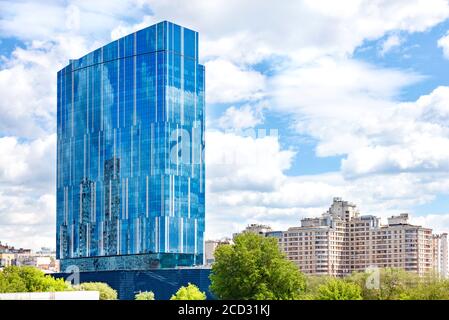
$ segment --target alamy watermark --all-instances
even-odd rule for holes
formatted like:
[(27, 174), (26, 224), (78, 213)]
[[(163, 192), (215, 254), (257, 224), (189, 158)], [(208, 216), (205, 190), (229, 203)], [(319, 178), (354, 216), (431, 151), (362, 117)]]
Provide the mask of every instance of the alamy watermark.
[[(178, 165), (192, 165), (204, 163), (205, 159), (204, 140), (204, 132), (199, 122), (195, 122), (191, 131), (181, 128), (173, 129), (170, 135), (170, 163)], [(233, 148), (228, 149), (223, 145), (219, 152), (219, 155), (207, 160), (209, 165), (223, 165), (250, 164), (254, 164), (261, 160), (266, 153), (262, 145), (255, 144), (252, 148), (256, 149), (249, 156), (245, 150), (242, 152), (233, 151)], [(221, 132), (225, 135), (236, 137), (256, 139), (263, 139), (269, 137), (278, 140), (279, 136), (279, 129), (251, 128), (237, 130), (225, 130)], [(220, 144), (220, 141), (215, 142)]]

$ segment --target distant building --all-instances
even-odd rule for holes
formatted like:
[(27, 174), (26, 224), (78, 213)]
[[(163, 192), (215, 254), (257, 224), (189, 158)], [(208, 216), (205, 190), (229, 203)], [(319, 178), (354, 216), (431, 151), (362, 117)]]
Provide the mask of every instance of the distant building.
[(435, 269), (434, 252), (434, 242), (441, 243), (437, 254), (440, 259), (438, 270), (447, 270), (447, 242), (434, 240), (431, 229), (409, 224), (408, 217), (406, 213), (390, 217), (387, 225), (380, 225), (380, 218), (370, 215), (360, 215), (356, 205), (338, 198), (334, 198), (332, 205), (321, 217), (301, 219), (301, 227), (293, 227), (284, 232), (281, 243), (281, 247), (289, 259), (298, 265), (302, 272), (309, 274), (320, 275), (345, 276), (355, 271), (362, 271), (371, 266), (400, 268), (422, 275)]
[(15, 254), (13, 253), (1, 253), (0, 251), (0, 270), (6, 267), (8, 267), (15, 264)]
[(437, 234), (433, 235), (433, 251), (434, 271), (442, 277), (446, 279), (449, 275), (448, 266), (448, 236), (447, 232), (442, 234)]
[(205, 265), (212, 265), (215, 261), (214, 253), (218, 246), (225, 244), (231, 244), (234, 242), (230, 239), (224, 239), (220, 240), (206, 240), (205, 243)]
[(32, 266), (37, 268), (43, 271), (48, 273), (59, 272), (59, 262), (56, 258), (56, 251), (49, 248), (43, 248), (35, 253), (30, 249), (22, 249), (24, 248), (17, 249), (11, 246), (0, 244), (0, 269), (11, 266)]
[[(271, 227), (267, 225), (259, 224), (249, 224), (241, 233), (242, 233), (249, 232), (250, 232), (265, 236), (266, 234), (267, 233), (272, 231)], [(234, 233), (233, 236), (234, 237), (240, 234), (240, 233)]]
[(0, 243), (0, 253), (31, 253), (31, 249), (17, 248), (14, 247), (7, 244), (2, 244), (1, 240)]

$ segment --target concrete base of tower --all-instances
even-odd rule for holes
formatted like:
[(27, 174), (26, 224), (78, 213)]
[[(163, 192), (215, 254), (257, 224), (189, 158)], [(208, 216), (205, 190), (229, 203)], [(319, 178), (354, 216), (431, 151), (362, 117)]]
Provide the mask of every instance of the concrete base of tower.
[(173, 268), (184, 267), (190, 267), (201, 266), (203, 263), (203, 255), (201, 254), (164, 253), (154, 253), (149, 254), (134, 254), (126, 255), (104, 256), (77, 258), (63, 259), (60, 260), (61, 266), (61, 271), (69, 273), (77, 271), (78, 272), (112, 271), (132, 270), (134, 271), (139, 270), (143, 271), (148, 270)]
[(121, 300), (134, 300), (135, 295), (140, 292), (147, 291), (152, 291), (155, 295), (155, 300), (168, 300), (181, 286), (185, 286), (189, 283), (195, 284), (201, 291), (206, 292), (208, 299), (213, 299), (213, 295), (209, 291), (210, 282), (209, 278), (210, 272), (210, 268), (199, 267), (197, 268), (158, 269), (143, 271), (133, 270), (111, 271), (81, 272), (76, 274), (72, 273), (62, 273), (52, 274), (57, 278), (63, 278), (69, 281), (73, 281), (81, 283), (86, 282), (101, 282), (106, 283), (118, 292), (118, 298)]

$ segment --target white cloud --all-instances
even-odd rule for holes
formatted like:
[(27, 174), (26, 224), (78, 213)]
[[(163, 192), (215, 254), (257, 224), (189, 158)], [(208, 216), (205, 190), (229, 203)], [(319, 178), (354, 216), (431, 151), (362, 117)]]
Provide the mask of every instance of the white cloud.
[(402, 39), (397, 35), (393, 34), (394, 35), (390, 35), (385, 41), (383, 41), (380, 53), (382, 56), (389, 52), (394, 48), (398, 46), (402, 43)]
[(130, 25), (121, 21), (120, 22), (118, 26), (114, 28), (111, 32), (111, 40), (115, 40), (137, 31), (154, 24), (158, 22), (154, 17), (155, 16), (145, 15), (140, 22)]
[(232, 106), (226, 109), (222, 116), (218, 120), (218, 126), (223, 129), (229, 129), (238, 130), (248, 128), (252, 128), (259, 124), (263, 122), (263, 116), (262, 112), (263, 104), (261, 105), (253, 106), (247, 104), (240, 107)]
[(331, 59), (317, 60), (314, 64), (290, 68), (271, 79), (275, 92), (273, 105), (281, 111), (292, 113), (297, 121), (296, 127), (299, 132), (311, 136), (317, 140), (316, 152), (318, 156), (343, 156), (341, 169), (344, 175), (352, 178), (363, 175), (382, 173), (446, 171), (449, 167), (449, 128), (447, 124), (449, 113), (449, 87), (439, 87), (429, 94), (421, 97), (416, 102), (402, 103), (396, 102), (396, 97), (404, 86), (414, 83), (422, 78), (417, 75), (394, 70), (374, 68), (372, 66), (348, 60), (342, 60), (338, 63)]
[(224, 38), (231, 38), (246, 33), (252, 36), (245, 42), (241, 41), (239, 47), (231, 46), (246, 54), (253, 56), (255, 52), (279, 53), (283, 55), (287, 53), (299, 52), (309, 47), (320, 48), (328, 53), (348, 54), (366, 39), (376, 39), (393, 30), (411, 32), (424, 31), (449, 17), (449, 6), (446, 0), (382, 1), (359, 0), (339, 2), (325, 1), (283, 1), (282, 7), (274, 0), (259, 1), (255, 0), (240, 1), (234, 0), (221, 0), (204, 2), (197, 0), (187, 2), (180, 0), (175, 1), (153, 0), (148, 2), (157, 16), (176, 21), (181, 24), (198, 30), (207, 40), (220, 42)]
[[(398, 104), (388, 112), (377, 116), (381, 120), (376, 130), (376, 139), (369, 139), (370, 143), (362, 147), (353, 149), (342, 163), (343, 172), (353, 175), (367, 174), (377, 172), (421, 172), (446, 171), (449, 167), (449, 128), (447, 124), (449, 113), (449, 87), (439, 87), (429, 94), (420, 98), (415, 102)], [(366, 135), (368, 140), (368, 132), (360, 130), (359, 134)]]
[(424, 226), (425, 227), (432, 226), (434, 234), (435, 233), (447, 233), (449, 229), (449, 213), (442, 213), (440, 214), (430, 214), (423, 216), (424, 215), (418, 216), (411, 216), (410, 219), (411, 223), (418, 225)]
[(120, 20), (135, 19), (139, 19), (142, 15), (145, 5), (139, 1), (108, 1), (104, 0), (92, 2), (77, 0), (68, 2), (54, 1), (42, 1), (38, 3), (29, 0), (21, 1), (6, 1), (0, 2), (0, 35), (7, 37), (16, 37), (22, 40), (49, 40), (54, 36), (60, 34), (81, 36), (95, 40), (107, 40), (111, 31), (118, 25)]
[(318, 142), (316, 150), (318, 156), (329, 156), (344, 155), (356, 148), (361, 148), (368, 145), (378, 138), (379, 130), (393, 130), (389, 116), (393, 111), (396, 105), (394, 99), (405, 85), (413, 84), (422, 78), (418, 75), (395, 70), (377, 68), (368, 64), (348, 59), (342, 59), (322, 58), (316, 59), (313, 63), (291, 66), (270, 79), (269, 84), (273, 89), (273, 101), (272, 105), (274, 110), (290, 114), (295, 118), (297, 131), (315, 138)]
[(0, 137), (0, 148), (2, 155), (0, 159), (0, 229), (1, 241), (19, 246), (35, 248), (42, 246), (55, 247), (54, 239), (56, 203), (55, 194), (55, 174), (56, 134), (26, 142), (21, 142), (15, 137)]
[(37, 186), (41, 187), (53, 186), (50, 190), (54, 190), (55, 173), (56, 141), (56, 133), (51, 135), (28, 142), (20, 143), (16, 137), (4, 137), (0, 138), (0, 149), (2, 153), (0, 160), (0, 180), (2, 185), (6, 184), (10, 186), (19, 185), (25, 185), (29, 187)]
[(261, 99), (264, 95), (265, 87), (265, 77), (261, 74), (255, 71), (242, 69), (230, 62), (225, 60), (218, 59), (207, 62), (205, 66), (207, 71), (206, 75), (206, 79), (208, 86), (206, 93), (206, 98), (208, 103), (231, 103), (239, 101), (248, 101)]
[(68, 63), (69, 57), (81, 55), (87, 48), (83, 39), (79, 37), (66, 38), (59, 36), (49, 41), (33, 41), (25, 48), (17, 47), (12, 53), (11, 58), (5, 59), (3, 67), (0, 71), (0, 111), (2, 115), (0, 119), (0, 134), (34, 138), (55, 130), (56, 102), (56, 72)]
[(44, 193), (39, 196), (35, 196), (35, 191), (24, 187), (10, 187), (0, 192), (0, 228), (1, 242), (8, 243), (17, 247), (21, 247), (37, 249), (41, 246), (55, 247), (55, 221), (56, 201), (54, 193)]
[(275, 189), (284, 177), (282, 171), (290, 166), (294, 156), (294, 152), (290, 150), (281, 150), (277, 137), (267, 136), (262, 138), (246, 137), (231, 133), (226, 134), (218, 131), (209, 131), (206, 136), (208, 146), (206, 150), (207, 164), (209, 168), (208, 179), (211, 180), (207, 182), (209, 189), (218, 191), (230, 188), (238, 190), (250, 190), (254, 189), (263, 190), (270, 190)]
[(449, 31), (445, 36), (441, 37), (437, 42), (438, 47), (442, 49), (445, 58), (449, 59)]
[(281, 149), (277, 138), (272, 137), (260, 139), (239, 136), (230, 133), (210, 132), (206, 136), (208, 146), (206, 150), (207, 166), (207, 238), (219, 238), (241, 230), (249, 223), (267, 223), (278, 229), (284, 230), (289, 227), (299, 225), (301, 217), (318, 216), (328, 208), (334, 196), (340, 196), (357, 204), (363, 214), (371, 214), (382, 217), (383, 221), (389, 216), (403, 212), (411, 212), (412, 222), (436, 229), (438, 232), (449, 229), (449, 223), (440, 226), (437, 220), (415, 214), (412, 208), (432, 201), (436, 194), (448, 194), (449, 186), (449, 174), (438, 172), (433, 173), (421, 172), (400, 173), (394, 175), (383, 173), (377, 173), (348, 180), (341, 172), (313, 175), (291, 176), (284, 174), (290, 167), (295, 154), (290, 150)]

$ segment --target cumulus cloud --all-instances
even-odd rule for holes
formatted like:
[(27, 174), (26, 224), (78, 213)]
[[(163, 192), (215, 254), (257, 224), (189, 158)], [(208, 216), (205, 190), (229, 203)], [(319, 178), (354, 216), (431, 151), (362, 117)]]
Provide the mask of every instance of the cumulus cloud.
[(420, 97), (416, 102), (398, 104), (387, 113), (382, 114), (383, 120), (377, 128), (377, 140), (370, 139), (370, 144), (359, 148), (354, 148), (342, 162), (342, 171), (351, 175), (368, 174), (378, 172), (420, 172), (447, 171), (449, 167), (449, 128), (447, 124), (449, 105), (449, 87), (439, 87), (428, 95)]
[(244, 2), (235, 0), (218, 0), (205, 5), (203, 1), (197, 0), (186, 2), (179, 0), (169, 2), (161, 0), (153, 0), (149, 2), (156, 16), (165, 17), (200, 31), (207, 40), (222, 41), (224, 37), (235, 37), (246, 32), (253, 36), (246, 43), (242, 41), (237, 49), (252, 56), (256, 52), (276, 52), (282, 54), (302, 51), (306, 48), (315, 47), (330, 53), (346, 54), (351, 52), (366, 39), (376, 39), (393, 30), (411, 32), (424, 31), (449, 17), (449, 4), (443, 0), (379, 1), (359, 0), (339, 2), (321, 0), (293, 1), (283, 1), (282, 7), (274, 0), (263, 1), (249, 0)]
[(320, 215), (327, 209), (336, 195), (357, 204), (363, 214), (372, 214), (381, 217), (385, 223), (387, 217), (402, 212), (411, 212), (412, 222), (435, 228), (437, 232), (449, 229), (449, 222), (439, 226), (436, 221), (421, 215), (416, 215), (413, 210), (416, 206), (431, 202), (435, 198), (435, 194), (448, 194), (449, 186), (449, 174), (442, 172), (405, 172), (392, 175), (387, 173), (375, 173), (349, 180), (341, 171), (312, 175), (291, 176), (285, 173), (290, 167), (295, 153), (280, 146), (278, 138), (258, 138), (239, 136), (233, 133), (209, 132), (206, 137), (208, 145), (206, 152), (208, 174), (206, 200), (208, 219), (206, 236), (210, 238), (219, 238), (241, 230), (249, 223), (267, 223), (280, 230), (300, 224), (300, 218)]
[(399, 36), (394, 34), (395, 35), (390, 35), (387, 39), (382, 42), (382, 45), (380, 50), (380, 54), (383, 56), (394, 48), (399, 46), (402, 42), (402, 40)]
[(257, 71), (243, 69), (226, 60), (217, 59), (207, 62), (205, 66), (207, 71), (206, 75), (206, 79), (208, 86), (206, 93), (206, 98), (209, 103), (231, 103), (239, 101), (248, 101), (261, 99), (264, 95), (265, 89), (265, 77)]
[(248, 128), (252, 128), (259, 124), (263, 122), (263, 115), (262, 110), (264, 105), (260, 104), (256, 106), (246, 104), (240, 107), (232, 106), (226, 109), (222, 116), (218, 120), (218, 126), (223, 129), (227, 129), (238, 130)]
[(143, 13), (147, 12), (147, 6), (139, 0), (119, 1), (104, 1), (104, 0), (92, 2), (78, 1), (63, 2), (55, 0), (37, 2), (29, 0), (21, 1), (13, 1), (8, 0), (0, 2), (0, 35), (7, 37), (15, 37), (20, 39), (29, 41), (36, 40), (47, 40), (58, 34), (73, 35), (82, 36), (90, 39), (103, 40), (108, 40), (111, 31), (118, 26), (121, 20), (136, 19), (140, 19)]
[(445, 58), (449, 59), (449, 31), (445, 36), (441, 37), (437, 42), (438, 47), (442, 49), (443, 50), (443, 54)]

